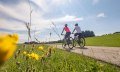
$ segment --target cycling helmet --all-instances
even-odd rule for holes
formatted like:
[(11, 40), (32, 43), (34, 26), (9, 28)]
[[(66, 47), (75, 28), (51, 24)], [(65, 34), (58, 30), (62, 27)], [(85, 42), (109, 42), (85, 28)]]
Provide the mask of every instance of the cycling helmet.
[(68, 26), (66, 23), (65, 26)]
[(78, 23), (76, 23), (75, 26), (78, 26)]

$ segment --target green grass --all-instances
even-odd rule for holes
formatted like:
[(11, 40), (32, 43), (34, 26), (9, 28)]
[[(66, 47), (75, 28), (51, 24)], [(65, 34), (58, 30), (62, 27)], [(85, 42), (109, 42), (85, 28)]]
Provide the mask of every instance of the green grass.
[[(42, 60), (35, 61), (37, 60), (33, 60), (31, 59), (25, 60), (25, 58), (22, 53), (19, 55), (17, 59), (16, 59), (13, 57), (4, 64), (1, 69), (0, 72), (26, 72), (26, 68), (33, 69), (29, 72), (33, 72), (31, 71), (34, 70), (36, 71), (34, 72), (120, 72), (120, 68), (119, 68), (115, 66), (109, 65), (111, 64), (104, 63), (88, 57), (74, 53), (69, 52), (58, 49), (56, 49), (54, 53), (53, 51), (51, 57), (48, 57), (41, 61)], [(22, 45), (18, 45), (18, 49), (21, 49), (21, 53), (22, 52), (26, 50), (28, 51), (31, 50), (30, 46), (25, 48), (24, 49)], [(40, 55), (42, 54), (42, 52), (37, 50), (38, 45), (36, 45), (33, 51), (34, 52)], [(20, 66), (18, 66), (17, 67), (16, 62), (20, 62)], [(43, 46), (45, 47), (45, 51), (48, 47), (48, 46)], [(18, 52), (18, 51), (19, 50), (15, 51)], [(32, 68), (29, 67), (33, 66), (32, 67)]]
[(120, 33), (116, 34), (111, 34), (102, 36), (92, 37), (86, 38), (86, 45), (89, 46), (103, 46), (116, 47), (120, 47)]

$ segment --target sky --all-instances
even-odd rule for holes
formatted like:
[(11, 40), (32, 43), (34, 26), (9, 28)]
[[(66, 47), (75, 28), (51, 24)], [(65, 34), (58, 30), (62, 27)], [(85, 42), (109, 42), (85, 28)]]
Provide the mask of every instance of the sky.
[[(35, 40), (36, 37), (39, 41), (49, 41), (58, 40), (61, 38), (63, 38), (63, 36), (62, 36), (59, 38), (57, 34), (55, 32), (59, 33), (60, 35), (65, 24), (69, 24), (68, 25), (71, 31), (74, 29), (74, 24), (77, 23), (78, 23), (82, 30), (82, 31), (86, 30), (90, 30), (94, 31), (95, 35), (101, 35), (115, 32), (120, 31), (120, 4), (120, 0), (0, 0), (0, 33), (11, 33), (9, 34), (15, 33), (19, 34), (19, 42), (23, 42), (27, 41), (28, 37), (27, 33), (27, 29), (25, 25), (26, 22), (27, 24), (30, 20), (30, 4), (31, 6), (31, 11), (32, 9), (31, 18), (31, 33), (32, 39), (30, 40)], [(50, 38), (50, 33), (52, 33), (51, 36)], [(54, 22), (54, 26), (53, 24)]]

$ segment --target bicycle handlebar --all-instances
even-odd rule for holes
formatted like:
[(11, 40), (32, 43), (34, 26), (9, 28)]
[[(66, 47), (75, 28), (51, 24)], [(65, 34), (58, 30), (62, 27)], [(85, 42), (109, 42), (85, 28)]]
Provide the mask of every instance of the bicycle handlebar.
[[(70, 34), (74, 34), (76, 33), (72, 33)], [(60, 35), (64, 35), (66, 34), (62, 34)]]
[(60, 35), (64, 35), (66, 34), (62, 34)]

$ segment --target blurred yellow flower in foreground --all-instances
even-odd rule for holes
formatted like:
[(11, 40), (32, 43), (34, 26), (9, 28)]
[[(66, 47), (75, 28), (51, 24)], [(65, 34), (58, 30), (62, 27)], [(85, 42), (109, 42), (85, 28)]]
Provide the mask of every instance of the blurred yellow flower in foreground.
[(43, 46), (39, 46), (38, 49), (39, 50), (43, 50)]
[(13, 54), (16, 49), (16, 45), (18, 40), (18, 35), (16, 34), (11, 35), (9, 34), (0, 34), (0, 62), (3, 62), (10, 58)]

